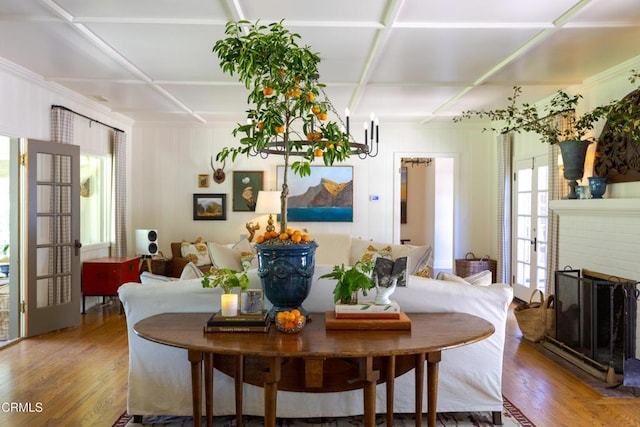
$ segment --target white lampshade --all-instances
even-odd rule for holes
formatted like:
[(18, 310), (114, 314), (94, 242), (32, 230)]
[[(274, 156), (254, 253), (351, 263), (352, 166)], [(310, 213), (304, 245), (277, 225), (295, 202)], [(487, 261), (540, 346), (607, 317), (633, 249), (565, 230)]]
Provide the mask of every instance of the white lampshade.
[(259, 191), (257, 198), (255, 213), (260, 214), (272, 214), (280, 212), (281, 206), (280, 201), (281, 191)]

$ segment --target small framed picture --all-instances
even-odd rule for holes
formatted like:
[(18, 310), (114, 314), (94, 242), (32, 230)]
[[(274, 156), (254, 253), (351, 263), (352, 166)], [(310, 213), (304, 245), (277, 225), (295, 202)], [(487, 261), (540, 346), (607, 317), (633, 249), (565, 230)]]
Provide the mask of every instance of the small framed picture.
[(201, 188), (208, 188), (210, 184), (210, 176), (207, 174), (199, 174), (198, 177), (198, 187)]
[(233, 171), (233, 211), (243, 211), (254, 212), (258, 193), (258, 191), (263, 190), (263, 171)]
[(193, 194), (193, 220), (226, 220), (226, 194)]
[(263, 311), (264, 307), (264, 303), (263, 290), (249, 289), (241, 292), (241, 302), (240, 309), (241, 313), (245, 314), (252, 313), (259, 313)]

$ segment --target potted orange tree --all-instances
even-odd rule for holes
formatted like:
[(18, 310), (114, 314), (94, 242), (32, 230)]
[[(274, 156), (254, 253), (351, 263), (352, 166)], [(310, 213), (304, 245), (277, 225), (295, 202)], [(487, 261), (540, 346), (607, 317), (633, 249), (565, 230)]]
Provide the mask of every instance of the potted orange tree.
[(320, 95), (324, 85), (318, 82), (320, 57), (307, 46), (299, 45), (300, 36), (287, 30), (281, 21), (267, 25), (245, 21), (232, 21), (227, 23), (225, 31), (227, 37), (216, 42), (212, 50), (218, 56), (222, 70), (231, 75), (236, 75), (248, 90), (247, 122), (239, 124), (233, 131), (234, 136), (242, 135), (238, 146), (224, 148), (215, 156), (219, 162), (230, 157), (234, 162), (238, 155), (281, 155), (284, 161), (284, 173), (281, 191), (280, 232), (260, 235), (257, 239), (258, 270), (266, 297), (273, 303), (272, 318), (279, 312), (297, 308), (304, 312), (301, 303), (309, 293), (313, 274), (316, 244), (312, 239), (290, 229), (287, 223), (288, 169), (301, 176), (310, 175), (312, 161), (321, 160), (326, 166), (347, 159), (353, 151), (347, 132), (334, 121), (329, 120), (329, 113), (335, 112), (329, 101)]

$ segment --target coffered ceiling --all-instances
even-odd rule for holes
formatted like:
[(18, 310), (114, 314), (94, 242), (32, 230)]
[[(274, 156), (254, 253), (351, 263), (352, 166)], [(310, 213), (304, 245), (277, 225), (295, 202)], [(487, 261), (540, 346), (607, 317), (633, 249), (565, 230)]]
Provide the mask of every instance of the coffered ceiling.
[(464, 109), (501, 107), (515, 84), (523, 86), (526, 102), (540, 99), (640, 55), (640, 2), (631, 0), (206, 0), (0, 0), (0, 56), (60, 85), (101, 102), (110, 109), (138, 121), (209, 122), (219, 120), (240, 120), (245, 109), (246, 90), (231, 77), (222, 73), (211, 47), (224, 36), (225, 21), (241, 19), (266, 23), (283, 19), (285, 25), (302, 36), (302, 41), (321, 55), (320, 80), (327, 84), (326, 93), (339, 112), (349, 106), (355, 120), (367, 118), (373, 110), (381, 121), (419, 122), (447, 120)]

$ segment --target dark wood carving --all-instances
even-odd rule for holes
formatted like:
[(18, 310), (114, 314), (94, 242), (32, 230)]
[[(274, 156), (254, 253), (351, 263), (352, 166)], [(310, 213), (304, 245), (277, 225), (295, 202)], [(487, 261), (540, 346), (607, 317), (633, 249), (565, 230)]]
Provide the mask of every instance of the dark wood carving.
[[(604, 127), (599, 139), (596, 149), (594, 165), (594, 174), (597, 176), (606, 176), (609, 183), (640, 181), (640, 143), (634, 141), (630, 138), (611, 131), (608, 122)], [(621, 102), (635, 103), (636, 105), (640, 105), (640, 88), (627, 95)]]

